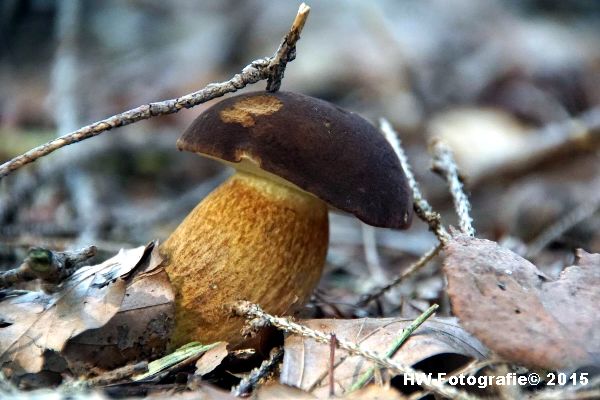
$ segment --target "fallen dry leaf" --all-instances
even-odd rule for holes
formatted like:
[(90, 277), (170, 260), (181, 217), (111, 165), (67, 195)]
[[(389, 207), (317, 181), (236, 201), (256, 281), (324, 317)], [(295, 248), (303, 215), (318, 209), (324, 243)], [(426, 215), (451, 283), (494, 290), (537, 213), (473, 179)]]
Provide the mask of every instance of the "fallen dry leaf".
[(465, 329), (472, 333), (492, 350), (508, 360), (531, 366), (554, 369), (600, 363), (600, 319), (597, 309), (600, 299), (600, 255), (591, 255), (579, 249), (577, 265), (566, 268), (558, 280), (551, 280), (543, 275), (532, 263), (491, 241), (463, 236), (457, 236), (446, 245), (444, 269), (448, 279), (448, 290), (454, 314), (458, 316)]
[(170, 335), (174, 319), (174, 301), (175, 295), (167, 275), (163, 268), (158, 268), (162, 260), (156, 245), (152, 250), (146, 266), (128, 285), (123, 301), (117, 314), (103, 327), (86, 331), (69, 340), (62, 353), (69, 365), (70, 370), (79, 375), (88, 374), (91, 368), (110, 370), (128, 363), (156, 358), (164, 354)]
[[(455, 368), (457, 356), (464, 362), (467, 358), (484, 359), (488, 352), (480, 343), (466, 332), (452, 319), (431, 318), (414, 332), (394, 356), (394, 360), (407, 365), (413, 365), (435, 356), (445, 357), (437, 361), (441, 372), (448, 372), (448, 365), (443, 365), (445, 360)], [(285, 340), (285, 354), (280, 379), (282, 383), (301, 388), (321, 398), (327, 397), (329, 393), (328, 375), (330, 351), (328, 346), (300, 336), (290, 335)], [(383, 354), (387, 352), (401, 331), (411, 323), (411, 319), (387, 318), (378, 319), (367, 318), (365, 319), (342, 320), (320, 319), (300, 321), (303, 326), (326, 332), (335, 332), (338, 338), (358, 343), (364, 348)], [(335, 394), (339, 396), (349, 389), (373, 364), (358, 356), (350, 356), (342, 350), (336, 350), (335, 355), (336, 363), (342, 361), (335, 369)]]
[(39, 372), (44, 366), (44, 353), (48, 351), (61, 352), (68, 340), (88, 330), (102, 327), (118, 312), (126, 292), (128, 279), (154, 247), (154, 242), (146, 246), (121, 251), (114, 257), (100, 264), (81, 268), (65, 281), (60, 291), (52, 294), (33, 292), (21, 296), (8, 298), (0, 303), (0, 313), (3, 323), (0, 333), (0, 365), (18, 373), (24, 372), (31, 373)]
[(227, 349), (228, 342), (221, 342), (220, 344), (206, 352), (196, 363), (196, 368), (195, 375), (205, 375), (211, 372), (220, 365), (223, 360), (227, 357), (229, 353)]

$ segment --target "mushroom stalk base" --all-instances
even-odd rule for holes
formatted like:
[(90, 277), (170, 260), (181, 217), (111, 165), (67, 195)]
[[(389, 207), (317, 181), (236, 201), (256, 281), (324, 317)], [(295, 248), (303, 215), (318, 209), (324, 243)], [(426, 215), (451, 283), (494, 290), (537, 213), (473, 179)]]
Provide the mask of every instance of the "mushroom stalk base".
[(234, 346), (242, 342), (241, 330), (244, 321), (230, 316), (226, 307), (234, 301), (246, 300), (260, 304), (265, 311), (278, 315), (287, 314), (305, 303), (320, 279), (328, 247), (328, 217), (326, 204), (312, 195), (252, 174), (238, 172), (209, 195), (190, 213), (160, 248), (166, 259), (166, 270), (176, 291), (176, 320), (171, 345), (178, 346), (191, 341), (210, 342), (227, 341)]

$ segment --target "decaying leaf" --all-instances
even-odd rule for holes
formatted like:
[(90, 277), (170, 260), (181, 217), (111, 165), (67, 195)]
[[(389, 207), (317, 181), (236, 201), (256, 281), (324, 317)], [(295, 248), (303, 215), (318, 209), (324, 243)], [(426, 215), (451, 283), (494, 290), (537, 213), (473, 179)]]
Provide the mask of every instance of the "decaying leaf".
[[(414, 332), (392, 358), (406, 365), (413, 365), (439, 355), (438, 364), (441, 372), (449, 372), (470, 358), (481, 359), (486, 357), (487, 351), (480, 343), (461, 328), (451, 319), (432, 318), (427, 321)], [(285, 354), (280, 378), (282, 383), (300, 388), (320, 397), (327, 397), (329, 392), (328, 383), (328, 375), (330, 351), (329, 346), (317, 343), (313, 340), (290, 334), (285, 341)], [(358, 343), (364, 348), (385, 354), (403, 329), (413, 321), (407, 319), (391, 318), (375, 319), (340, 320), (320, 319), (300, 321), (300, 323), (311, 328), (326, 332), (335, 332), (338, 338)], [(355, 383), (372, 364), (358, 356), (351, 356), (339, 349), (335, 354), (336, 366), (334, 374), (336, 395), (341, 395)]]
[(18, 373), (24, 372), (33, 373), (39, 372), (43, 367), (45, 358), (44, 353), (48, 351), (60, 353), (68, 340), (88, 330), (102, 327), (119, 311), (125, 295), (128, 282), (140, 268), (147, 266), (143, 261), (147, 260), (155, 246), (152, 244), (128, 250), (122, 250), (114, 257), (100, 264), (81, 268), (65, 281), (60, 291), (50, 294), (35, 292), (16, 297), (12, 297), (0, 302), (0, 314), (4, 322), (0, 332), (0, 365), (10, 367), (11, 371)]
[(600, 319), (597, 308), (600, 301), (600, 255), (590, 255), (579, 249), (577, 265), (566, 268), (558, 280), (551, 280), (543, 275), (533, 264), (507, 249), (487, 240), (459, 236), (450, 241), (446, 247), (447, 256), (444, 262), (444, 270), (448, 279), (448, 291), (454, 312), (459, 318), (463, 326), (499, 355), (511, 361), (527, 365), (554, 369), (600, 363)]
[(196, 363), (196, 369), (195, 374), (200, 376), (205, 375), (211, 372), (221, 364), (221, 363), (229, 353), (227, 349), (227, 342), (221, 342), (215, 347), (207, 351)]
[(86, 331), (70, 340), (61, 354), (67, 359), (71, 372), (82, 375), (94, 368), (110, 370), (127, 363), (153, 359), (164, 354), (172, 330), (174, 315), (174, 292), (164, 268), (157, 268), (162, 259), (155, 245), (148, 262), (148, 266), (144, 268), (144, 272), (139, 273), (127, 287), (126, 293), (118, 313), (103, 327)]

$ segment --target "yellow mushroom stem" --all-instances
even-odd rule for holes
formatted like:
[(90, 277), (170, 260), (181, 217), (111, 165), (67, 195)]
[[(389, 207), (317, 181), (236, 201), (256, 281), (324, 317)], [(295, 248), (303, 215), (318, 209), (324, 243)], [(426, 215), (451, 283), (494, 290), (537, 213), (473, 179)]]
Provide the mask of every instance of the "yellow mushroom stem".
[(178, 346), (193, 340), (208, 343), (221, 340), (236, 344), (242, 341), (240, 331), (244, 322), (230, 316), (225, 307), (233, 301), (246, 300), (260, 304), (265, 311), (278, 315), (289, 313), (306, 302), (320, 279), (328, 247), (328, 217), (326, 203), (300, 190), (251, 173), (237, 172), (197, 205), (160, 248), (162, 254), (167, 258), (166, 269), (176, 293), (175, 327), (171, 342), (171, 346)]

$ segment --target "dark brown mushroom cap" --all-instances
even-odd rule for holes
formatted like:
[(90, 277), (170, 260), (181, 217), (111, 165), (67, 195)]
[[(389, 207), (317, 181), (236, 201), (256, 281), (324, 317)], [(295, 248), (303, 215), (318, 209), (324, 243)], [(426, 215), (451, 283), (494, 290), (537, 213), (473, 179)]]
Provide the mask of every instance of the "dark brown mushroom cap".
[(183, 134), (177, 143), (179, 149), (202, 154), (227, 161), (237, 163), (246, 158), (257, 163), (259, 168), (283, 178), (337, 208), (351, 213), (366, 223), (377, 227), (404, 228), (410, 225), (412, 213), (412, 195), (397, 156), (382, 134), (371, 124), (356, 114), (345, 111), (328, 102), (300, 94), (287, 92), (254, 92), (228, 98), (218, 103), (201, 114)]

